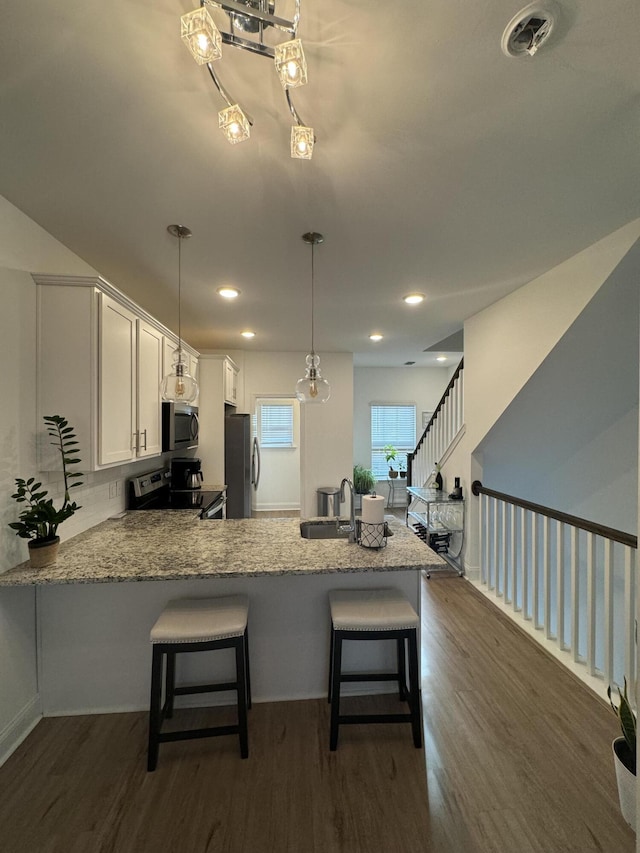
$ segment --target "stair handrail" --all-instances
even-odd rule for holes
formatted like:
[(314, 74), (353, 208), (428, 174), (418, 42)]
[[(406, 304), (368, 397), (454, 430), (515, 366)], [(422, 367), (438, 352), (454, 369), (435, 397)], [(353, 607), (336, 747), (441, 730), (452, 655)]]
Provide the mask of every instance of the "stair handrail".
[(407, 484), (412, 486), (412, 481), (411, 477), (412, 471), (412, 464), (415, 457), (438, 415), (455, 384), (463, 368), (464, 362), (464, 358), (462, 358), (452, 376), (430, 419), (417, 443), (415, 448), (412, 452), (407, 454)]
[(484, 487), (481, 481), (475, 480), (472, 484), (471, 489), (474, 496), (485, 495), (547, 517), (624, 545), (637, 550), (638, 540), (636, 536), (614, 528), (609, 527), (548, 507), (488, 488)]

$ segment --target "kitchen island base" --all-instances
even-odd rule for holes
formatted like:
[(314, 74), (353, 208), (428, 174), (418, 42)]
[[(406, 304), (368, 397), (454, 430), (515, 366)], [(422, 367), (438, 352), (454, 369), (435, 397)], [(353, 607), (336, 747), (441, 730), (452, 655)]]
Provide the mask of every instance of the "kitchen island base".
[[(383, 572), (339, 572), (305, 575), (290, 575), (119, 583), (45, 585), (37, 588), (39, 635), (39, 683), (44, 716), (122, 712), (149, 708), (151, 647), (148, 633), (168, 601), (180, 597), (207, 597), (243, 593), (249, 596), (249, 630), (253, 701), (261, 702), (326, 697), (329, 662), (330, 624), (328, 594), (331, 589), (358, 589), (392, 587), (401, 591), (419, 614), (420, 570)], [(234, 672), (233, 652), (225, 649), (214, 654), (182, 655), (179, 681), (225, 680)], [(395, 666), (395, 643), (355, 644), (344, 652), (344, 670), (378, 671)], [(204, 705), (229, 702), (225, 693), (217, 697), (181, 696), (182, 705)], [(350, 692), (385, 692), (385, 685), (354, 686)]]

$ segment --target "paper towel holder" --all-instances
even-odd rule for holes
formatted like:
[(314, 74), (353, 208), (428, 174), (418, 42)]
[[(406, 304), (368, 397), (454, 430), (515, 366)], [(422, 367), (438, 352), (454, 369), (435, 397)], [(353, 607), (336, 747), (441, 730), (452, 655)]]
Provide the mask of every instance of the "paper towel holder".
[(357, 544), (363, 547), (379, 550), (387, 546), (387, 538), (394, 534), (390, 529), (387, 522), (377, 523), (373, 523), (363, 522), (361, 518), (356, 518), (356, 540)]

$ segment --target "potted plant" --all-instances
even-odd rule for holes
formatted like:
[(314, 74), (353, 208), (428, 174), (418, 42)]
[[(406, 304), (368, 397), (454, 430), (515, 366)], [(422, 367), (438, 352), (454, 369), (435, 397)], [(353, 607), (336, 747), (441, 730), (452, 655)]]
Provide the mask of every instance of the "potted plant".
[(361, 495), (370, 493), (375, 487), (376, 479), (372, 470), (360, 465), (356, 464), (353, 469), (353, 480), (354, 490), (357, 494)]
[(607, 691), (611, 706), (619, 720), (621, 729), (621, 736), (615, 738), (612, 745), (621, 812), (626, 822), (635, 830), (636, 826), (636, 740), (637, 720), (630, 703), (627, 692), (627, 682), (625, 676), (623, 692), (618, 688), (619, 703), (617, 708), (613, 701), (611, 686)]
[(74, 514), (81, 507), (70, 500), (70, 490), (81, 485), (82, 473), (70, 471), (68, 467), (80, 463), (78, 445), (73, 429), (64, 417), (57, 415), (43, 417), (49, 436), (54, 440), (50, 442), (60, 453), (64, 483), (64, 499), (61, 507), (57, 509), (47, 491), (42, 489), (42, 484), (32, 477), (27, 480), (16, 478), (16, 492), (11, 496), (17, 503), (26, 505), (20, 514), (17, 522), (10, 523), (9, 527), (16, 531), (16, 535), (29, 540), (28, 545), (31, 565), (37, 569), (55, 563), (60, 540), (57, 531), (59, 525)]
[(407, 463), (406, 461), (407, 457), (405, 453), (405, 462), (403, 463), (399, 463), (399, 468), (400, 468), (399, 472), (400, 478), (406, 478), (407, 472)]
[(389, 444), (383, 447), (383, 452), (384, 452), (386, 461), (389, 465), (389, 478), (398, 478), (398, 472), (393, 467), (392, 462), (396, 461), (397, 455), (397, 449), (393, 445)]

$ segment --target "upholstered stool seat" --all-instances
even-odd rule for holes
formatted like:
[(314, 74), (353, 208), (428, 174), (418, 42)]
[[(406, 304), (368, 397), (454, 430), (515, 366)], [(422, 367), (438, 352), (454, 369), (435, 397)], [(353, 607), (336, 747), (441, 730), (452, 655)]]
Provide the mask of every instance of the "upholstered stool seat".
[[(421, 749), (422, 741), (417, 642), (419, 617), (404, 595), (397, 590), (384, 588), (364, 590), (335, 590), (330, 592), (331, 635), (329, 685), (328, 698), (331, 705), (330, 750), (337, 749), (339, 724), (410, 722), (412, 728), (414, 746)], [(375, 681), (397, 681), (400, 699), (408, 702), (409, 712), (396, 714), (340, 714), (340, 687), (342, 682), (371, 682)], [(396, 640), (397, 670), (391, 673), (342, 673), (342, 646), (344, 641), (389, 640)], [(409, 681), (407, 685), (407, 656)]]
[[(150, 639), (153, 646), (151, 691), (149, 721), (148, 771), (156, 769), (160, 742), (233, 734), (239, 735), (241, 757), (246, 758), (248, 754), (247, 710), (251, 705), (248, 641), (248, 598), (242, 594), (215, 598), (178, 599), (169, 602), (151, 630)], [(238, 723), (234, 725), (166, 732), (161, 731), (163, 720), (172, 717), (175, 695), (228, 691), (237, 692)], [(236, 681), (175, 687), (175, 660), (177, 654), (227, 649), (235, 649)], [(164, 662), (166, 656), (165, 700), (162, 706), (162, 689)]]

